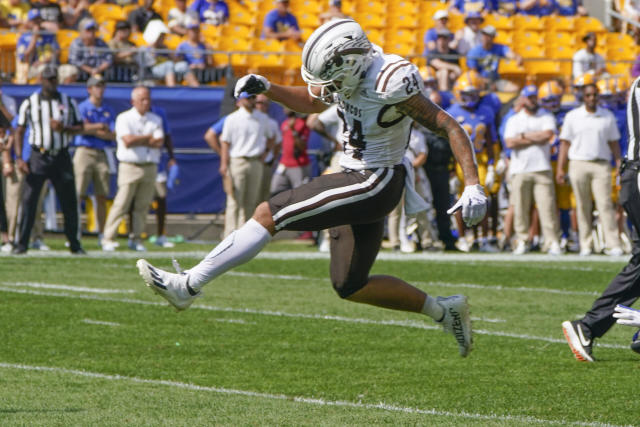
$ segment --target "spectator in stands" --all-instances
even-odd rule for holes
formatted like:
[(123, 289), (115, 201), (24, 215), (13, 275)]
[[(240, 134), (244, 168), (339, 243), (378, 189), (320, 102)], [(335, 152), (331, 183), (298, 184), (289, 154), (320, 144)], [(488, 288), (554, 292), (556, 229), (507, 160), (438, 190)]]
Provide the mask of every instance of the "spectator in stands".
[(296, 112), (289, 110), (285, 110), (286, 118), (282, 123), (280, 127), (282, 134), (282, 154), (278, 166), (272, 179), (270, 194), (274, 195), (286, 190), (296, 188), (305, 183), (311, 178), (311, 163), (307, 151), (307, 146), (310, 134), (310, 129), (308, 128), (304, 119), (298, 116)]
[(272, 146), (274, 136), (271, 132), (268, 116), (255, 109), (256, 95), (252, 95), (242, 92), (238, 97), (238, 109), (226, 117), (220, 138), (221, 144), (221, 155), (219, 172), (222, 177), (229, 177), (228, 182), (232, 185), (226, 190), (232, 193), (234, 204), (226, 208), (224, 236), (225, 237), (242, 225), (251, 214), (259, 202), (260, 184), (263, 174), (263, 160), (267, 150)]
[(26, 2), (22, 0), (3, 0), (0, 4), (3, 8), (6, 15), (5, 19), (7, 24), (10, 28), (15, 29), (25, 26), (27, 23), (27, 19), (28, 13), (30, 9), (30, 5)]
[(172, 55), (164, 43), (164, 37), (169, 31), (162, 21), (156, 20), (152, 20), (147, 26), (143, 34), (143, 38), (147, 44), (147, 46), (144, 51), (142, 60), (144, 65), (149, 68), (153, 78), (157, 80), (164, 80), (166, 86), (171, 87), (176, 86), (175, 65)]
[(543, 16), (548, 16), (556, 12), (556, 5), (555, 0), (520, 0), (519, 7), (519, 12), (526, 15)]
[(518, 88), (511, 82), (501, 79), (498, 73), (499, 62), (501, 58), (514, 59), (520, 66), (522, 63), (522, 58), (505, 45), (494, 43), (494, 39), (496, 35), (496, 29), (492, 26), (486, 26), (481, 31), (482, 35), (481, 44), (471, 49), (467, 55), (467, 66), (471, 69), (475, 70), (495, 86), (498, 91), (515, 92)]
[(451, 45), (452, 48), (457, 50), (460, 55), (465, 55), (474, 47), (480, 44), (482, 39), (481, 36), (481, 30), (480, 28), (484, 20), (483, 16), (477, 12), (470, 12), (465, 15), (465, 26), (456, 32), (454, 39)]
[[(41, 88), (24, 100), (19, 109), (15, 138), (16, 165), (26, 175), (22, 200), (19, 238), (12, 254), (26, 254), (33, 225), (36, 219), (36, 211), (42, 188), (48, 179), (53, 183), (64, 215), (64, 229), (72, 254), (84, 254), (78, 236), (78, 207), (71, 160), (68, 150), (73, 135), (82, 131), (83, 125), (75, 101), (65, 94), (57, 91), (57, 70), (54, 64), (47, 64), (43, 69), (41, 75)], [(22, 147), (21, 143), (28, 125), (30, 132), (29, 140), (32, 150), (28, 164), (22, 159)], [(35, 112), (49, 111), (51, 114), (39, 114)]]
[(108, 43), (109, 48), (113, 51), (113, 62), (117, 65), (132, 65), (136, 63), (136, 59), (137, 49), (136, 45), (129, 40), (131, 33), (131, 26), (128, 21), (117, 21), (115, 25), (114, 31), (111, 39)]
[(583, 0), (555, 0), (556, 6), (556, 11), (558, 15), (565, 16), (587, 16), (588, 12), (583, 4)]
[(566, 182), (565, 172), (568, 160), (569, 167), (568, 176), (576, 199), (580, 248), (580, 255), (589, 255), (593, 252), (592, 245), (592, 198), (593, 196), (605, 236), (606, 249), (605, 254), (618, 256), (622, 254), (611, 193), (611, 158), (615, 159), (617, 171), (620, 165), (621, 157), (618, 142), (620, 136), (615, 118), (611, 112), (598, 106), (598, 90), (596, 85), (592, 83), (585, 86), (583, 91), (584, 105), (570, 111), (565, 117), (560, 136), (560, 150), (556, 178), (558, 183)]
[(435, 22), (434, 26), (426, 31), (424, 37), (425, 55), (430, 51), (434, 51), (436, 48), (436, 41), (438, 37), (438, 31), (449, 30), (448, 25), (449, 19), (449, 15), (447, 10), (439, 10), (434, 13), (433, 18), (434, 22)]
[(54, 34), (44, 32), (43, 24), (39, 9), (31, 9), (28, 14), (28, 20), (27, 31), (21, 34), (17, 41), (16, 50), (17, 60), (16, 83), (21, 84), (25, 84), (28, 80), (40, 75), (40, 74), (46, 63), (56, 63), (60, 48)]
[(199, 23), (200, 19), (198, 12), (191, 9), (187, 10), (186, 0), (175, 0), (175, 7), (169, 10), (168, 17), (168, 23), (167, 25), (171, 32), (178, 35), (183, 36), (187, 34), (187, 25), (193, 22)]
[(202, 23), (219, 26), (229, 21), (229, 9), (227, 3), (221, 0), (195, 0), (188, 9), (198, 14), (199, 19)]
[(86, 18), (79, 23), (80, 32), (78, 37), (73, 40), (69, 48), (69, 64), (76, 66), (80, 70), (79, 80), (86, 81), (91, 76), (98, 74), (102, 74), (113, 64), (113, 56), (107, 44), (96, 35), (97, 27), (97, 23), (91, 18)]
[(67, 28), (80, 31), (82, 30), (79, 26), (81, 21), (88, 18), (92, 18), (92, 16), (88, 9), (89, 3), (85, 0), (69, 0), (67, 3), (63, 4), (62, 9), (65, 26)]
[(128, 15), (127, 20), (131, 25), (133, 32), (144, 32), (149, 22), (153, 20), (163, 20), (162, 16), (156, 12), (153, 8), (153, 0), (144, 0), (143, 5), (135, 9)]
[(551, 143), (555, 137), (556, 127), (554, 115), (538, 107), (538, 89), (534, 86), (526, 86), (520, 93), (524, 107), (507, 120), (504, 136), (506, 146), (511, 150), (510, 159), (511, 190), (510, 195), (513, 199), (515, 226), (518, 242), (513, 254), (522, 255), (529, 249), (527, 239), (530, 226), (531, 212), (534, 202), (538, 210), (546, 249), (550, 255), (558, 255), (562, 253), (559, 242), (559, 227), (550, 157)]
[(263, 27), (263, 32), (262, 36), (265, 38), (273, 38), (281, 41), (288, 40), (292, 40), (296, 42), (301, 42), (301, 34), (297, 19), (294, 15), (289, 12), (289, 0), (276, 0), (276, 9), (270, 11), (265, 17)]
[(436, 72), (434, 68), (428, 66), (424, 66), (419, 69), (425, 88), (425, 90), (429, 93), (437, 92), (440, 96), (438, 105), (442, 108), (446, 110), (451, 105), (454, 100), (454, 96), (452, 92), (448, 90), (440, 91), (438, 85)]
[(133, 234), (133, 249), (137, 251), (146, 250), (141, 240), (141, 235), (144, 229), (147, 213), (154, 195), (155, 183), (157, 171), (157, 164), (160, 160), (161, 152), (164, 142), (164, 136), (162, 120), (159, 116), (151, 112), (151, 101), (149, 88), (143, 87), (137, 87), (132, 90), (131, 96), (132, 108), (119, 114), (116, 119), (115, 128), (117, 144), (117, 157), (119, 161), (118, 174), (118, 189), (112, 206), (107, 217), (102, 247), (103, 251), (114, 251), (118, 245), (115, 240), (120, 222), (133, 204), (133, 220), (131, 226), (131, 230)]
[(31, 10), (37, 10), (42, 20), (42, 25), (41, 23), (42, 30), (54, 32), (54, 33), (61, 29), (64, 25), (63, 13), (60, 6), (56, 3), (46, 0), (31, 0)]
[(508, 16), (512, 16), (520, 12), (519, 5), (520, 0), (493, 0), (493, 10), (497, 13), (501, 15)]
[(479, 13), (483, 14), (492, 12), (493, 8), (492, 0), (450, 0), (450, 8), (453, 8), (463, 15), (470, 12)]
[(437, 30), (436, 48), (427, 52), (427, 65), (433, 67), (436, 71), (440, 90), (450, 90), (453, 84), (460, 75), (461, 71), (458, 55), (458, 52), (454, 49), (450, 48), (449, 43), (453, 38), (453, 34), (447, 28)]
[(199, 24), (196, 22), (189, 22), (187, 26), (186, 40), (179, 45), (176, 50), (176, 54), (178, 61), (175, 66), (176, 73), (180, 74), (184, 74), (187, 84), (191, 87), (198, 87), (201, 82), (211, 81), (211, 73), (213, 70), (212, 56), (206, 52), (211, 49), (200, 41), (200, 35)]
[(319, 15), (320, 25), (328, 21), (335, 19), (340, 19), (349, 18), (349, 16), (342, 12), (342, 0), (329, 0), (329, 9)]
[(589, 32), (583, 36), (582, 41), (586, 43), (586, 47), (577, 51), (573, 56), (573, 68), (572, 75), (574, 79), (588, 72), (595, 72), (596, 77), (606, 70), (606, 66), (604, 58), (595, 51), (597, 43), (597, 35), (593, 32)]
[(74, 143), (76, 148), (73, 160), (76, 189), (79, 201), (86, 197), (89, 184), (93, 185), (93, 192), (96, 198), (98, 237), (99, 245), (101, 242), (106, 219), (106, 202), (110, 192), (110, 180), (109, 167), (105, 148), (113, 146), (115, 122), (116, 115), (111, 107), (103, 103), (103, 99), (105, 87), (105, 79), (99, 74), (95, 74), (88, 79), (87, 84), (88, 98), (79, 104), (78, 108), (84, 124), (83, 134), (76, 136)]

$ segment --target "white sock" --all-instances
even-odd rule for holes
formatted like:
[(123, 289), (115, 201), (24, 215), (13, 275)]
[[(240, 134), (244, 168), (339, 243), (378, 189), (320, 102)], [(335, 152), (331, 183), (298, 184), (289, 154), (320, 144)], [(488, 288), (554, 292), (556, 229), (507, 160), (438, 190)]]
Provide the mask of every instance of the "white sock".
[(271, 239), (271, 235), (268, 230), (254, 219), (250, 219), (239, 229), (233, 232), (229, 235), (219, 244), (196, 266), (185, 272), (189, 274), (189, 286), (198, 291), (207, 283), (229, 270), (250, 260), (258, 254)]
[(444, 310), (442, 306), (436, 301), (436, 299), (427, 295), (426, 299), (421, 312), (433, 318), (437, 322), (441, 321), (444, 317)]

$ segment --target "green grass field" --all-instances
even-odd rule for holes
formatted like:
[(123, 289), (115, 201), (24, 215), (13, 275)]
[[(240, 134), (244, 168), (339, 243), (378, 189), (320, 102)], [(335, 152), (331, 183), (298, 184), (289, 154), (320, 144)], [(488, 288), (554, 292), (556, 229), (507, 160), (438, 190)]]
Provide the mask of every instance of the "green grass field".
[[(87, 241), (88, 257), (68, 257), (60, 241), (53, 241), (53, 253), (32, 253), (25, 257), (0, 256), (0, 425), (150, 425), (417, 425), (440, 426), (640, 425), (637, 378), (640, 374), (640, 357), (627, 349), (634, 329), (616, 326), (594, 348), (597, 364), (577, 363), (563, 339), (560, 322), (582, 315), (625, 262), (601, 257), (552, 261), (544, 257), (394, 256), (388, 252), (374, 265), (374, 272), (399, 276), (434, 295), (468, 294), (476, 331), (474, 352), (466, 359), (459, 358), (456, 342), (426, 317), (340, 301), (328, 281), (328, 259), (308, 247), (273, 242), (261, 256), (209, 284), (191, 309), (178, 314), (144, 285), (135, 268), (136, 254), (123, 250), (106, 257)], [(211, 247), (179, 244), (177, 257), (186, 269)], [(171, 267), (170, 253), (157, 251), (146, 254), (156, 266)]]

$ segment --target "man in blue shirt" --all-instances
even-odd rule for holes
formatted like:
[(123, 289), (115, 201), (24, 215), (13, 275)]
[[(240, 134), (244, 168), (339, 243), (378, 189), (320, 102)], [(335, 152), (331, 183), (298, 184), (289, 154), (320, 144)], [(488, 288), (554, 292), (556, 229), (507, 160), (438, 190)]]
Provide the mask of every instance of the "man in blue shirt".
[(520, 12), (519, 5), (519, 0), (493, 0), (493, 10), (501, 15), (510, 16), (514, 15)]
[(33, 9), (28, 12), (27, 31), (21, 34), (17, 41), (16, 48), (16, 52), (19, 62), (19, 68), (16, 73), (16, 83), (25, 84), (30, 79), (38, 76), (44, 65), (48, 63), (56, 63), (60, 48), (57, 42), (55, 34), (51, 33), (45, 33), (42, 24), (43, 20), (38, 9)]
[(266, 15), (264, 21), (262, 38), (274, 38), (281, 41), (290, 40), (297, 42), (301, 42), (301, 32), (296, 17), (289, 12), (289, 0), (276, 0), (276, 9), (272, 10)]
[(498, 72), (499, 63), (501, 58), (514, 59), (521, 65), (522, 58), (505, 45), (494, 43), (494, 39), (496, 35), (496, 29), (492, 26), (486, 26), (481, 31), (481, 44), (474, 47), (467, 53), (467, 65), (469, 69), (476, 70), (480, 75), (496, 85), (499, 91), (515, 92), (517, 89), (514, 84), (500, 79)]
[(519, 8), (521, 13), (525, 15), (541, 16), (548, 16), (556, 12), (557, 6), (555, 0), (520, 0)]
[(217, 26), (223, 24), (229, 20), (229, 9), (227, 3), (221, 0), (195, 0), (188, 9), (197, 13), (199, 17), (200, 22)]
[(113, 63), (113, 56), (108, 46), (103, 40), (96, 36), (97, 22), (90, 18), (85, 18), (80, 22), (79, 27), (80, 30), (79, 37), (73, 40), (69, 48), (69, 63), (79, 68), (79, 80), (84, 81), (91, 76), (104, 73)]
[(200, 38), (199, 23), (191, 22), (186, 25), (187, 32), (186, 39), (177, 48), (176, 53), (180, 60), (176, 63), (175, 68), (176, 72), (180, 74), (184, 73), (187, 84), (192, 87), (198, 87), (201, 82), (207, 82), (212, 80), (212, 65), (211, 56), (206, 53), (208, 49), (204, 43), (200, 42)]
[(83, 134), (77, 135), (74, 141), (76, 148), (73, 160), (76, 189), (79, 201), (87, 197), (88, 184), (93, 183), (93, 191), (96, 198), (98, 232), (100, 242), (106, 218), (106, 201), (110, 192), (110, 181), (109, 166), (105, 148), (114, 146), (115, 135), (114, 130), (116, 115), (110, 106), (103, 103), (103, 99), (105, 88), (105, 83), (103, 78), (99, 74), (89, 77), (87, 84), (88, 98), (79, 104), (78, 108), (84, 124)]
[(454, 0), (453, 4), (454, 8), (458, 9), (463, 14), (470, 12), (476, 12), (481, 13), (488, 12), (492, 12), (493, 8), (492, 0)]

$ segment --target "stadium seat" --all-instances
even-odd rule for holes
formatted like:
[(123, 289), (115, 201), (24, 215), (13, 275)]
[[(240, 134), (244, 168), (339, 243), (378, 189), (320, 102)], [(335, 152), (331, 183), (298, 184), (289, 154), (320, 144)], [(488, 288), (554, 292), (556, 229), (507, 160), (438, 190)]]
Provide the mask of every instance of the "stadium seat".
[(316, 27), (318, 26), (320, 22), (317, 15), (313, 13), (309, 12), (304, 12), (297, 15), (298, 23), (300, 27)]
[(313, 32), (314, 30), (315, 32), (316, 27), (301, 27), (301, 31), (302, 39), (304, 40), (308, 40), (308, 39)]
[(606, 67), (608, 72), (612, 75), (617, 75), (628, 76), (630, 73), (630, 69), (632, 64), (628, 62), (609, 62)]
[[(220, 45), (220, 49), (229, 52), (246, 52), (251, 50), (252, 38), (228, 38), (224, 37)], [(243, 54), (235, 53), (231, 55), (231, 66), (244, 66), (251, 65), (248, 61), (248, 54)]]
[(71, 30), (61, 30), (56, 33), (56, 38), (61, 50), (67, 50), (73, 40), (77, 38), (79, 34), (77, 31)]
[(381, 14), (367, 13), (358, 13), (355, 17), (356, 21), (360, 23), (363, 28), (377, 28), (381, 29), (386, 27), (386, 22), (385, 15)]
[(308, 13), (316, 16), (317, 20), (317, 15), (323, 12), (325, 4), (325, 2), (321, 2), (312, 0), (294, 0), (290, 2), (290, 7), (293, 13), (298, 17), (303, 13)]
[(609, 47), (606, 52), (604, 56), (607, 60), (620, 61), (631, 61), (635, 60), (637, 55), (634, 47), (630, 46), (626, 47), (621, 46), (619, 47)]
[(630, 47), (635, 45), (633, 38), (628, 34), (621, 33), (617, 33), (613, 32), (614, 33), (606, 33), (606, 45), (609, 47)]
[(488, 14), (485, 18), (484, 25), (492, 25), (498, 30), (498, 34), (506, 30), (510, 31), (514, 29), (514, 20), (510, 17), (502, 15), (496, 14)]
[(373, 43), (378, 45), (383, 46), (385, 42), (385, 35), (382, 30), (378, 29), (364, 29), (365, 33), (366, 34), (368, 39)]
[(526, 69), (522, 66), (518, 66), (515, 60), (502, 59), (499, 64), (498, 73), (503, 76), (522, 76), (526, 74)]
[(411, 44), (410, 43), (396, 42), (390, 42), (385, 43), (385, 52), (391, 53), (402, 56), (409, 56), (417, 53), (415, 43)]
[(165, 43), (167, 47), (168, 48), (174, 50), (177, 48), (180, 43), (182, 43), (183, 39), (181, 36), (175, 34), (169, 33), (165, 35)]
[(200, 31), (202, 35), (206, 41), (211, 42), (218, 39), (222, 36), (222, 26), (218, 26), (209, 24), (200, 24)]
[(545, 41), (545, 37), (543, 32), (531, 31), (526, 31), (520, 32), (518, 31), (513, 33), (514, 43), (518, 45), (533, 45), (537, 46), (540, 45), (544, 45)]
[(523, 15), (516, 15), (512, 18), (514, 21), (514, 29), (519, 31), (524, 30), (530, 30), (541, 31), (545, 29), (543, 20), (539, 17), (535, 16)]
[(416, 42), (417, 33), (415, 30), (405, 29), (401, 29), (391, 28), (386, 31), (384, 39), (389, 43), (402, 43), (415, 44)]
[(525, 60), (524, 67), (528, 74), (539, 76), (544, 75), (558, 75), (562, 73), (560, 65), (557, 61), (549, 60)]
[(573, 33), (562, 31), (554, 31), (552, 32), (547, 32), (546, 41), (549, 45), (554, 46), (563, 46), (572, 47), (576, 45), (576, 37)]
[(575, 17), (555, 16), (551, 17), (545, 17), (545, 20), (547, 28), (554, 31), (562, 31), (573, 32), (575, 29)]
[(236, 9), (238, 10), (230, 11), (229, 22), (230, 25), (239, 25), (250, 26), (252, 27), (256, 25), (257, 21), (257, 14), (253, 12), (246, 10), (240, 9)]
[(13, 31), (0, 31), (0, 48), (12, 48), (15, 50), (17, 42), (18, 37), (18, 33)]
[(356, 6), (356, 2), (354, 1), (343, 1), (341, 11), (342, 9), (342, 12), (349, 16), (353, 16), (357, 13)]
[(377, 14), (384, 15), (388, 13), (387, 6), (387, 2), (383, 1), (369, 0), (356, 0), (356, 9), (360, 14), (364, 13), (367, 14), (371, 13), (372, 14)]
[(543, 47), (539, 45), (535, 44), (523, 44), (518, 46), (516, 52), (524, 58), (538, 58), (540, 59), (545, 58), (545, 51)]
[(495, 39), (494, 38), (495, 43), (507, 45), (511, 46), (514, 42), (514, 32), (510, 31), (502, 30), (497, 32)]
[(416, 29), (421, 28), (419, 18), (415, 15), (391, 15), (388, 19), (389, 26), (393, 28), (397, 28)]
[(606, 30), (602, 23), (598, 19), (591, 17), (575, 17), (576, 26), (575, 28), (577, 32), (582, 33), (591, 32), (602, 33), (606, 31)]
[(389, 5), (387, 11), (390, 16), (394, 16), (401, 17), (399, 16), (412, 17), (417, 17), (419, 13), (419, 7), (417, 3), (413, 1), (403, 0), (398, 2), (388, 3)]
[(120, 6), (112, 4), (101, 3), (103, 4), (93, 4), (89, 6), (89, 11), (95, 20), (99, 23), (101, 23), (107, 20), (126, 20), (125, 10)]
[(133, 32), (131, 35), (129, 40), (138, 47), (141, 47), (146, 46), (146, 43), (142, 36), (142, 33), (138, 32)]
[(254, 36), (254, 27), (246, 25), (238, 25), (230, 24), (222, 26), (222, 34), (223, 38), (228, 38), (232, 39), (237, 38), (250, 38)]

